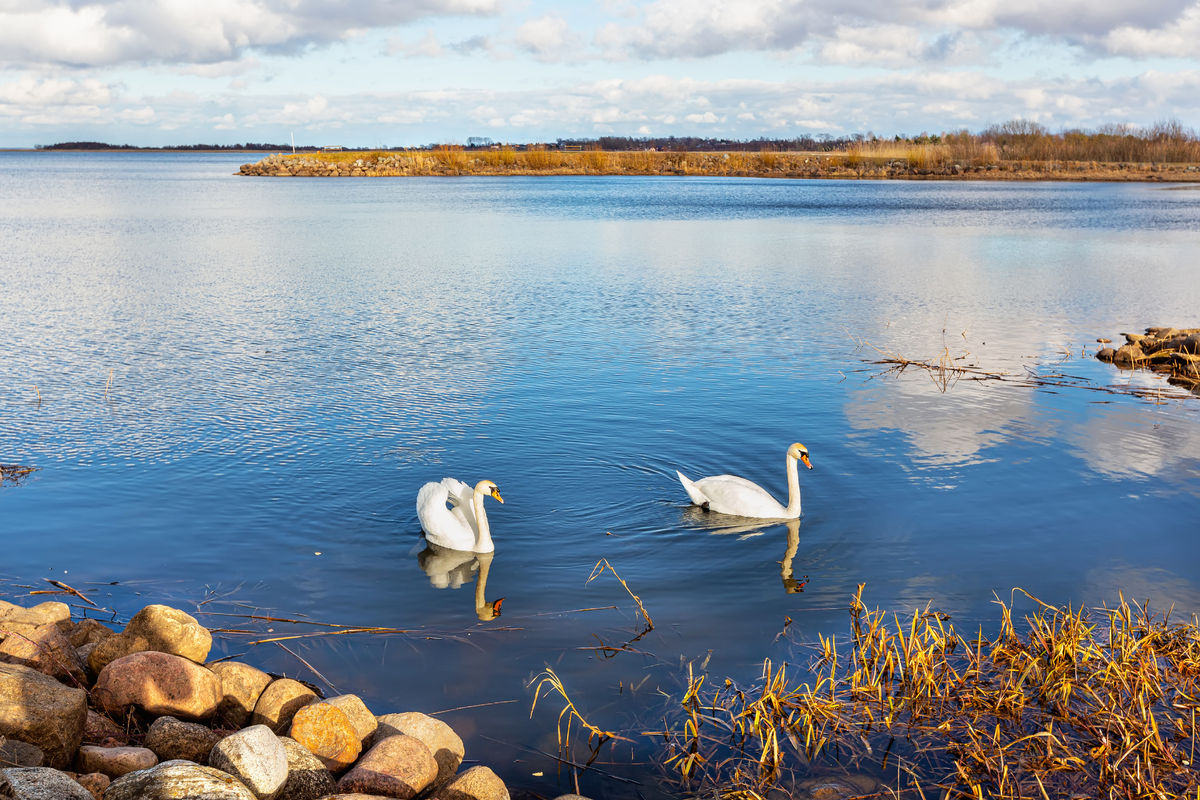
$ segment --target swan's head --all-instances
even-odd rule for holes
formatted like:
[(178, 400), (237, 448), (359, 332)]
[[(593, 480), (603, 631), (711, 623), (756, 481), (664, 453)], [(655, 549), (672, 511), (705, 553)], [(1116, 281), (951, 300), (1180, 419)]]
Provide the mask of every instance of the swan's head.
[(493, 481), (487, 480), (483, 480), (478, 483), (475, 488), (475, 492), (490, 496), (503, 505), (504, 501), (499, 493), (497, 485)]
[(797, 459), (803, 462), (808, 469), (812, 469), (812, 465), (809, 456), (807, 448), (801, 443), (794, 443), (788, 447), (787, 454), (789, 458)]

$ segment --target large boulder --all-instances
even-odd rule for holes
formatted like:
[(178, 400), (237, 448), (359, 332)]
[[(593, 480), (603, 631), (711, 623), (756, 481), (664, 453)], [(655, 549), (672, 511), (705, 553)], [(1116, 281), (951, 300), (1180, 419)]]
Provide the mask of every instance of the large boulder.
[(436, 791), (434, 795), (435, 800), (509, 800), (509, 793), (503, 781), (487, 766), (474, 766), (457, 776), (447, 784)]
[(87, 715), (87, 695), (84, 690), (66, 686), (50, 677), (24, 666), (0, 663), (0, 735), (21, 740), (39, 747), (45, 755), (47, 767), (65, 768), (72, 760), (80, 744)]
[(132, 772), (149, 768), (158, 763), (158, 759), (152, 751), (144, 747), (102, 747), (91, 745), (84, 745), (79, 749), (76, 759), (76, 770), (81, 773), (102, 773), (111, 778), (116, 778)]
[(149, 649), (178, 655), (203, 665), (211, 647), (212, 637), (209, 631), (190, 615), (178, 609), (156, 604), (147, 606), (137, 613), (127, 625), (124, 632), (128, 636), (145, 638), (150, 644)]
[(279, 737), (287, 753), (288, 777), (276, 800), (318, 800), (336, 791), (336, 781), (324, 764), (305, 747), (289, 737)]
[(24, 607), (5, 601), (0, 600), (0, 637), (4, 630), (13, 630), (19, 626), (25, 629), (37, 628), (43, 625), (70, 621), (70, 607), (63, 602), (49, 601), (30, 607)]
[(373, 743), (389, 736), (400, 734), (411, 736), (423, 742), (433, 755), (438, 765), (438, 782), (444, 781), (455, 775), (465, 755), (465, 749), (462, 740), (452, 728), (444, 722), (419, 712), (407, 712), (381, 715), (377, 717), (378, 727), (372, 739)]
[(438, 765), (429, 749), (419, 740), (411, 736), (395, 735), (379, 740), (338, 783), (338, 791), (345, 793), (359, 793), (410, 800), (420, 794), (438, 778)]
[(300, 682), (284, 677), (271, 682), (262, 693), (256, 704), (250, 722), (256, 725), (266, 725), (279, 734), (287, 730), (295, 713), (301, 708), (319, 699), (314, 691)]
[(10, 798), (14, 800), (93, 800), (92, 795), (84, 788), (65, 774), (55, 769), (45, 768), (0, 768), (0, 798)]
[(161, 761), (184, 760), (206, 765), (208, 756), (213, 747), (222, 739), (221, 735), (201, 724), (185, 722), (170, 716), (163, 716), (155, 720), (146, 733), (145, 744)]
[(259, 698), (273, 679), (269, 674), (249, 665), (232, 661), (210, 663), (209, 668), (217, 675), (221, 683), (221, 700), (217, 712), (220, 719), (235, 727), (243, 727), (249, 722)]
[(149, 769), (129, 774), (112, 782), (105, 793), (105, 800), (257, 800), (253, 792), (231, 775), (216, 769), (182, 761), (168, 761)]
[(220, 699), (220, 682), (213, 673), (201, 665), (180, 656), (161, 652), (148, 651), (131, 654), (112, 662), (102, 670), (93, 689), (92, 697), (101, 708), (111, 714), (121, 713), (134, 706), (154, 715), (170, 715), (187, 719), (207, 719), (215, 713)]
[(56, 623), (47, 623), (31, 630), (10, 633), (0, 644), (0, 662), (21, 664), (63, 681), (83, 685), (86, 677), (83, 664), (75, 648)]
[(326, 768), (334, 772), (341, 772), (353, 765), (361, 751), (361, 739), (346, 713), (336, 706), (326, 702), (314, 702), (302, 708), (294, 715), (290, 728), (290, 737), (305, 747), (324, 764)]
[(287, 755), (283, 744), (271, 729), (264, 725), (255, 725), (237, 732), (223, 739), (215, 745), (209, 755), (209, 765), (233, 775), (260, 800), (271, 800), (276, 797), (286, 782), (288, 775)]

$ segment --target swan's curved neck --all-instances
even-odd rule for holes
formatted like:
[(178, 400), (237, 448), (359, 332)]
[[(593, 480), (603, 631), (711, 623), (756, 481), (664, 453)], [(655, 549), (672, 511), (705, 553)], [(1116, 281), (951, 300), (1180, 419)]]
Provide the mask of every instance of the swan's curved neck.
[(798, 472), (798, 460), (789, 454), (786, 459), (787, 469), (788, 503), (786, 510), (788, 516), (799, 516), (801, 509), (801, 493), (799, 485)]
[(477, 525), (476, 539), (474, 547), (474, 551), (478, 553), (489, 553), (494, 551), (494, 544), (490, 535), (490, 529), (484, 506), (485, 495), (482, 491), (476, 490), (473, 495), (472, 500), (473, 508)]
[(483, 610), (491, 611), (491, 607), (487, 602), (485, 598), (486, 588), (486, 584), (490, 567), (494, 554), (490, 552), (486, 553), (480, 553), (477, 557), (477, 561), (479, 565), (479, 571), (476, 579), (475, 596), (475, 605), (477, 613), (482, 618), (486, 612)]

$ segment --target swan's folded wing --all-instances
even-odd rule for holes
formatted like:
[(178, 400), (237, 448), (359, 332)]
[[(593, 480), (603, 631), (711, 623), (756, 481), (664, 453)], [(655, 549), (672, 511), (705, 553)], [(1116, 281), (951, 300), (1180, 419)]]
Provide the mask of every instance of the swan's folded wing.
[(441, 485), (446, 488), (448, 495), (448, 501), (451, 506), (452, 513), (462, 518), (464, 522), (473, 528), (477, 527), (472, 503), (474, 489), (465, 483), (449, 476), (441, 481)]
[(740, 476), (728, 475), (719, 475), (700, 479), (694, 483), (709, 501), (709, 508), (720, 513), (765, 518), (782, 518), (785, 509), (772, 495), (760, 486)]
[(423, 528), (427, 529), (426, 520), (436, 514), (438, 510), (449, 514), (447, 507), (448, 493), (445, 483), (429, 482), (421, 487), (418, 493), (416, 503), (417, 514)]

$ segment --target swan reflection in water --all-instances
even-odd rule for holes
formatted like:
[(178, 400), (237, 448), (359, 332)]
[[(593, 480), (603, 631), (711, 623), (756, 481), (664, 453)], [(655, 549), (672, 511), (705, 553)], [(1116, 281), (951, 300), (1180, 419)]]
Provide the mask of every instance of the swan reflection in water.
[(426, 548), (418, 554), (418, 564), (429, 578), (432, 586), (441, 589), (457, 589), (474, 579), (476, 583), (474, 601), (476, 615), (480, 621), (489, 621), (501, 616), (501, 608), (504, 598), (489, 602), (485, 599), (487, 577), (494, 557), (494, 552), (478, 553), (450, 549), (428, 542)]
[(798, 552), (800, 519), (792, 519), (769, 522), (762, 521), (746, 524), (744, 518), (712, 513), (692, 506), (684, 511), (684, 518), (697, 527), (707, 529), (712, 535), (737, 535), (741, 538), (763, 535), (781, 525), (785, 527), (787, 532), (786, 549), (781, 563), (780, 576), (786, 593), (790, 594), (803, 592), (808, 582), (807, 574), (800, 579), (796, 579), (794, 572), (793, 561)]

